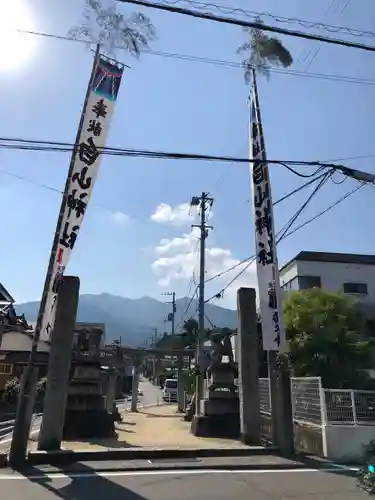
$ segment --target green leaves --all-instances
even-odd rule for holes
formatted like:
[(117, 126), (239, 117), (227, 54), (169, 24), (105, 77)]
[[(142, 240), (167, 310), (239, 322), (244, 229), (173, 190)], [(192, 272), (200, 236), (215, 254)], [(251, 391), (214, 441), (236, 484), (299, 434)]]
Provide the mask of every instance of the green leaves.
[[(285, 68), (291, 66), (293, 62), (292, 56), (288, 50), (279, 39), (267, 35), (259, 28), (251, 28), (245, 27), (244, 30), (247, 35), (247, 40), (238, 48), (237, 52), (242, 53), (246, 52), (247, 56), (242, 63), (245, 71), (244, 75), (246, 83), (251, 82), (253, 68), (267, 77), (269, 77), (269, 70), (271, 66), (281, 66)], [(264, 23), (259, 17), (254, 21), (260, 24)]]
[(112, 0), (106, 5), (102, 4), (106, 0), (86, 0), (81, 24), (73, 28), (69, 31), (68, 35), (76, 39), (86, 40), (88, 44), (99, 43), (102, 47), (102, 51), (106, 52), (111, 55), (115, 55), (116, 48), (125, 50), (135, 57), (139, 58), (141, 51), (149, 48), (149, 42), (156, 40), (156, 31), (149, 18), (141, 12), (134, 12), (127, 16), (117, 11), (117, 2)]
[(317, 288), (290, 293), (284, 303), (284, 320), (290, 348), (290, 360), (294, 376), (321, 376), (324, 387), (333, 388), (360, 388), (366, 386), (368, 378), (364, 371), (372, 366), (373, 347), (372, 342), (363, 336), (364, 328), (364, 322), (358, 311), (356, 302), (349, 297), (339, 293), (330, 293)]

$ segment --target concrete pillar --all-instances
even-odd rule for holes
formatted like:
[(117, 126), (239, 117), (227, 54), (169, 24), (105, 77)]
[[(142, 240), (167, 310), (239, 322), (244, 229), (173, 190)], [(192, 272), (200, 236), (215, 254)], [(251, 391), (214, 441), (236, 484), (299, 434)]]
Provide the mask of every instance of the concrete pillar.
[(117, 375), (118, 377), (117, 370), (115, 369), (110, 369), (108, 375), (108, 381), (106, 399), (106, 409), (108, 413), (113, 413), (114, 405), (116, 395)]
[(276, 391), (275, 400), (276, 408), (275, 417), (277, 422), (276, 426), (278, 435), (277, 438), (278, 446), (282, 455), (286, 456), (290, 456), (294, 454), (294, 430), (292, 404), (291, 385), (288, 363), (287, 358), (281, 354), (276, 358), (276, 371), (277, 375), (276, 382)]
[(179, 354), (177, 364), (178, 385), (177, 394), (177, 404), (178, 410), (179, 412), (183, 412), (185, 408), (184, 407), (184, 389), (183, 368), (183, 356)]
[(139, 381), (139, 366), (136, 364), (134, 364), (133, 369), (132, 389), (131, 410), (133, 412), (137, 412), (138, 393)]
[(256, 305), (256, 294), (254, 289), (250, 288), (240, 288), (237, 293), (238, 331), (239, 338), (237, 343), (238, 349), (236, 353), (236, 357), (238, 361), (239, 375), (240, 421), (241, 440), (247, 444), (256, 445), (260, 445), (260, 410), (259, 387), (258, 360), (258, 343), (257, 328)]
[(46, 391), (42, 421), (38, 442), (38, 450), (56, 450), (60, 449), (63, 433), (67, 394), (72, 351), (72, 347), (79, 297), (79, 287), (80, 283), (78, 277), (65, 276), (62, 280), (59, 290), (54, 328), (51, 340), (47, 378)]

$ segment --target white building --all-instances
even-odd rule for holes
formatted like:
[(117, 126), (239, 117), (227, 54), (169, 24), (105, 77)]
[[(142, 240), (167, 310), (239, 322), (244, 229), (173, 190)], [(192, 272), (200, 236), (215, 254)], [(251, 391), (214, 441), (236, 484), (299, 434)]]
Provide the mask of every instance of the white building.
[(358, 301), (363, 307), (363, 311), (368, 313), (375, 317), (375, 255), (366, 255), (320, 252), (302, 251), (296, 257), (285, 264), (280, 270), (280, 283), (282, 288), (285, 292), (303, 290), (314, 287), (318, 287), (330, 291), (341, 291), (346, 294), (356, 297)]

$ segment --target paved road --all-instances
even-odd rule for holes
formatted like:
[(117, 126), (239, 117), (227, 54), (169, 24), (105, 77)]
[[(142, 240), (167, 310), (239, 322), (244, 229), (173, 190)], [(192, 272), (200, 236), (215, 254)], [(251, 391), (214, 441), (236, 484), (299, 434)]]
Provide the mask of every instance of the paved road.
[(139, 397), (139, 404), (144, 406), (153, 405), (158, 405), (163, 403), (162, 396), (162, 391), (159, 386), (155, 386), (145, 378), (141, 378), (139, 384), (139, 389), (143, 395)]
[(87, 471), (68, 476), (61, 474), (46, 474), (41, 477), (26, 477), (4, 472), (0, 476), (0, 491), (5, 491), (7, 497), (22, 500), (86, 500), (92, 498), (112, 500), (243, 500), (247, 498), (251, 500), (369, 500), (369, 496), (356, 488), (355, 478), (347, 477), (342, 473), (333, 473), (317, 471), (233, 471), (165, 471), (96, 473), (89, 467)]

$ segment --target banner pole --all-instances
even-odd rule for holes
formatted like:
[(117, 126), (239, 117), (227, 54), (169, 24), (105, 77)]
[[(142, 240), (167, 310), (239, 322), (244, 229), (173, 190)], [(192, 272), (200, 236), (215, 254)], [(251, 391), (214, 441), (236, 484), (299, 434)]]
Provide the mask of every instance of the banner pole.
[(70, 180), (74, 169), (78, 145), (82, 131), (85, 113), (96, 69), (100, 56), (100, 44), (97, 44), (94, 59), (94, 61), (79, 123), (75, 143), (72, 154), (65, 186), (58, 218), (47, 271), (38, 314), (37, 321), (34, 332), (31, 349), (27, 365), (24, 372), (24, 383), (20, 389), (18, 404), (9, 457), (9, 462), (12, 467), (16, 467), (25, 461), (31, 423), (28, 418), (28, 408), (34, 403), (32, 395), (32, 389), (33, 379), (32, 374), (34, 369), (38, 345), (40, 338), (46, 306), (48, 294), (50, 287), (63, 219), (69, 192)]

